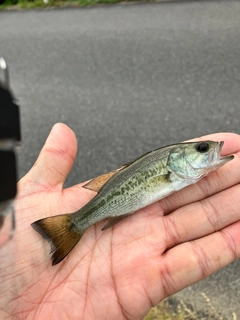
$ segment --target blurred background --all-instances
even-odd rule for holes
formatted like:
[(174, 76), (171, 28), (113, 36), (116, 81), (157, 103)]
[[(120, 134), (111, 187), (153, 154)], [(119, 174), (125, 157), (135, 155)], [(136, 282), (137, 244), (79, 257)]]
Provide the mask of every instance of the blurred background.
[[(11, 87), (21, 107), (22, 145), (19, 161), (19, 172), (20, 178), (31, 168), (52, 126), (57, 122), (63, 122), (73, 129), (77, 137), (79, 148), (75, 165), (66, 182), (66, 187), (75, 184), (116, 168), (148, 151), (165, 145), (216, 132), (225, 131), (240, 133), (240, 55), (240, 1), (227, 1), (170, 1), (166, 2), (100, 6), (88, 8), (73, 8), (42, 10), (0, 11), (0, 54), (7, 60), (10, 70)], [(183, 300), (187, 308), (191, 304), (195, 310), (210, 310), (206, 297), (210, 298), (212, 306), (216, 308), (215, 319), (240, 319), (240, 263), (236, 262), (205, 280), (183, 291), (169, 301), (175, 304), (174, 299)]]

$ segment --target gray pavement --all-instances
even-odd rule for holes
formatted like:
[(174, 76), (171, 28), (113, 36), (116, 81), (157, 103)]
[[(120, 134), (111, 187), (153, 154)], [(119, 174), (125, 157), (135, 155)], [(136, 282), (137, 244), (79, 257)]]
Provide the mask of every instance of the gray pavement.
[[(131, 5), (101, 6), (95, 8), (18, 11), (0, 12), (0, 54), (6, 58), (10, 66), (12, 88), (21, 105), (23, 142), (19, 160), (20, 176), (24, 175), (31, 167), (53, 124), (57, 122), (63, 122), (69, 125), (76, 133), (79, 145), (78, 157), (66, 185), (72, 185), (113, 169), (145, 152), (164, 145), (219, 131), (228, 131), (240, 133), (240, 18), (240, 1), (227, 1), (192, 1)], [(194, 305), (195, 310), (209, 309), (205, 300), (199, 292), (204, 292), (210, 299), (213, 305), (227, 319), (233, 319), (233, 311), (240, 320), (240, 261), (236, 262), (207, 279), (179, 293), (176, 297)]]

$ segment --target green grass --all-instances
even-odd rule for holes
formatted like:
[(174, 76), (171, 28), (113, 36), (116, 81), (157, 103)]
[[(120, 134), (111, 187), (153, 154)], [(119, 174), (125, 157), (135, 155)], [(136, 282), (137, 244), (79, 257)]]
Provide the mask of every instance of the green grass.
[(199, 294), (199, 299), (203, 299), (205, 303), (206, 307), (203, 312), (203, 310), (195, 311), (191, 304), (187, 304), (175, 297), (171, 297), (165, 300), (155, 307), (150, 310), (149, 314), (143, 320), (237, 320), (237, 316), (235, 312), (229, 315), (227, 319), (225, 318), (219, 313), (205, 293), (201, 292)]
[(151, 309), (151, 310), (148, 315), (143, 319), (145, 320), (185, 320), (184, 315), (181, 310), (174, 311), (169, 304), (167, 300), (165, 301), (164, 301), (155, 307)]
[[(66, 0), (33, 0), (1, 0), (5, 2), (4, 3), (0, 5), (0, 9), (4, 9), (19, 8), (19, 9), (24, 8), (40, 8), (38, 7), (45, 8), (52, 7), (71, 6), (78, 6), (82, 7), (98, 5), (103, 4), (113, 4), (123, 2), (134, 2), (134, 0)], [(154, 0), (145, 0), (144, 2), (154, 2)], [(142, 2), (144, 1), (139, 0), (136, 2)]]

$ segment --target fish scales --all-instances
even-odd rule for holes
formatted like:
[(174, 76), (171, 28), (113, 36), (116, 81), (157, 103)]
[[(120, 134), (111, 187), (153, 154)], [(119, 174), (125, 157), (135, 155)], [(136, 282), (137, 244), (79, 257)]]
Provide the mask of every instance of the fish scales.
[(52, 264), (54, 265), (62, 261), (79, 241), (87, 229), (92, 225), (106, 218), (109, 218), (102, 230), (104, 230), (115, 225), (132, 213), (187, 186), (197, 182), (209, 173), (219, 168), (229, 161), (233, 159), (233, 155), (222, 157), (219, 156), (224, 142), (204, 141), (177, 144), (161, 148), (150, 152), (124, 166), (119, 169), (95, 178), (84, 186), (85, 188), (96, 191), (97, 195), (82, 208), (73, 213), (54, 216), (41, 219), (32, 223), (32, 227), (44, 237), (51, 244)]
[[(141, 170), (136, 174), (135, 170), (139, 163), (135, 163), (115, 174), (103, 187), (100, 191), (99, 194), (84, 207), (84, 212), (80, 215), (76, 214), (73, 221), (77, 224), (81, 223), (85, 228), (91, 221), (91, 213), (95, 213), (96, 223), (106, 217), (121, 215), (135, 211), (143, 206), (144, 202), (148, 200), (146, 197), (146, 193), (154, 192), (156, 188), (158, 189), (163, 186), (159, 182), (169, 184), (166, 174), (167, 157), (163, 158), (163, 163), (159, 163), (159, 159), (156, 154), (149, 162), (148, 159), (141, 159)], [(158, 183), (152, 183), (153, 178), (158, 176), (162, 177), (158, 179)], [(151, 168), (147, 167), (151, 164)]]

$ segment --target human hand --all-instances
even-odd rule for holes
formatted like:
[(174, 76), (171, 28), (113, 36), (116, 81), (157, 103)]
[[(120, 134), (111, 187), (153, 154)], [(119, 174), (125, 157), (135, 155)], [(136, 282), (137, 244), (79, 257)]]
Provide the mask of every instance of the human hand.
[(235, 159), (199, 182), (176, 193), (139, 211), (115, 226), (102, 232), (101, 228), (105, 222), (100, 222), (88, 229), (78, 244), (64, 261), (52, 268), (49, 252), (49, 244), (29, 226), (33, 221), (52, 215), (76, 211), (96, 194), (83, 188), (81, 184), (63, 190), (63, 185), (76, 157), (77, 145), (74, 133), (65, 125), (59, 124), (54, 126), (34, 166), (19, 183), (16, 205), (17, 230), (14, 239), (0, 248), (0, 319), (8, 319), (89, 319), (141, 319), (155, 305), (168, 296), (200, 280), (228, 264), (240, 256), (240, 205), (239, 201), (240, 189), (240, 178), (237, 173), (240, 169), (240, 136), (228, 133), (212, 134), (201, 139), (221, 140), (225, 141), (222, 154), (235, 154)]

